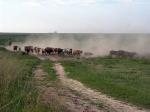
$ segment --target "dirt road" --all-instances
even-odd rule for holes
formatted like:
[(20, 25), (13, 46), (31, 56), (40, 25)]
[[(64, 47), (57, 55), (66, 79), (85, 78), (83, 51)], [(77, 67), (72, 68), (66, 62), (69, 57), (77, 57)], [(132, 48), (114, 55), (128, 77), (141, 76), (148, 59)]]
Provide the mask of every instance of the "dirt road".
[(49, 106), (49, 105), (53, 106), (54, 110), (53, 108), (54, 111), (74, 112), (106, 112), (102, 107), (102, 106), (99, 107), (88, 99), (84, 98), (86, 97), (82, 97), (75, 91), (74, 91), (66, 86), (62, 85), (62, 83), (58, 81), (56, 82), (52, 82), (48, 81), (46, 77), (47, 77), (48, 74), (45, 72), (43, 70), (39, 65), (34, 72), (35, 75), (34, 76), (36, 83), (36, 85), (39, 91), (41, 97), (44, 104)]

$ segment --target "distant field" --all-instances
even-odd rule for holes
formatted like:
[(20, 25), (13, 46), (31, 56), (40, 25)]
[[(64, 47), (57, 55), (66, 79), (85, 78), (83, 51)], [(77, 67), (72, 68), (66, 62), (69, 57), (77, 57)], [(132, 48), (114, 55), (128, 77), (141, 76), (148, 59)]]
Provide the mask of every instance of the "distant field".
[(25, 34), (0, 34), (0, 45), (8, 45), (10, 41), (11, 42), (21, 42), (25, 41), (25, 38), (29, 35)]
[(85, 85), (114, 97), (131, 103), (141, 107), (150, 108), (150, 60), (140, 59), (133, 59), (117, 58), (113, 58), (106, 57), (102, 58), (85, 59), (77, 60), (70, 60), (62, 61), (63, 66), (64, 66), (68, 76), (71, 78), (81, 81)]

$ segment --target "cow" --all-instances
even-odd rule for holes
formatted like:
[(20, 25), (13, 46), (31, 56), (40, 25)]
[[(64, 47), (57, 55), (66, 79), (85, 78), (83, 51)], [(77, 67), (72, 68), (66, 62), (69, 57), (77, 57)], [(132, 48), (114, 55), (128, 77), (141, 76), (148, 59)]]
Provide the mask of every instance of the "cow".
[(18, 47), (19, 46), (14, 45), (16, 46), (13, 46), (13, 50), (16, 51), (17, 51)]
[(21, 51), (21, 47), (18, 48), (19, 52)]
[(29, 52), (33, 53), (34, 49), (33, 50), (33, 46), (25, 46), (24, 49), (27, 54), (31, 53)]
[(84, 52), (81, 50), (74, 50), (72, 54), (74, 55), (72, 56), (82, 56), (80, 55)]
[(121, 50), (117, 51), (115, 51), (111, 50), (109, 54), (111, 57), (127, 57), (132, 58), (137, 54), (134, 52), (129, 52)]
[(72, 55), (72, 49), (66, 48), (68, 49), (63, 49), (63, 51), (64, 55), (68, 55), (68, 56)]
[(40, 54), (41, 50), (41, 48), (37, 48), (37, 53)]
[(45, 49), (42, 48), (42, 55), (45, 55), (46, 54)]
[(35, 53), (39, 52), (37, 51), (37, 47), (33, 47), (35, 48), (33, 49)]
[(54, 50), (55, 49), (51, 47), (47, 47), (43, 50), (45, 50), (45, 54), (48, 55), (49, 55), (53, 54)]
[(73, 49), (69, 49), (68, 54), (71, 55), (72, 55)]
[(54, 54), (58, 54), (58, 48), (53, 48), (53, 50)]
[(58, 48), (58, 55), (64, 55), (64, 49), (60, 48)]

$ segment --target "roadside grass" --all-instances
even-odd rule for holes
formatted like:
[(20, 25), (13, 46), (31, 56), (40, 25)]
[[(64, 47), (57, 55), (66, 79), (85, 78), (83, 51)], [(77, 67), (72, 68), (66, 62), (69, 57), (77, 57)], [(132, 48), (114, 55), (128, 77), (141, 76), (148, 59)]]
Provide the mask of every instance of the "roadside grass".
[(41, 97), (38, 93), (35, 82), (33, 76), (33, 71), (37, 65), (41, 63), (41, 61), (34, 57), (27, 55), (21, 55), (20, 53), (16, 53), (10, 52), (4, 49), (5, 48), (0, 48), (0, 112), (56, 112), (57, 108), (57, 104), (48, 106), (42, 103), (44, 102), (41, 101)]
[(43, 69), (43, 70), (48, 73), (48, 79), (51, 81), (56, 81), (57, 77), (56, 78), (56, 73), (53, 67), (53, 62), (49, 60), (44, 60), (44, 62), (43, 60), (41, 64)]
[(69, 77), (82, 82), (84, 84), (103, 93), (107, 94), (118, 99), (128, 102), (132, 104), (150, 109), (150, 60), (142, 59), (137, 59), (117, 58), (103, 57), (100, 57), (96, 58), (87, 59), (73, 60), (68, 60), (62, 61), (62, 65), (64, 66), (68, 76)]

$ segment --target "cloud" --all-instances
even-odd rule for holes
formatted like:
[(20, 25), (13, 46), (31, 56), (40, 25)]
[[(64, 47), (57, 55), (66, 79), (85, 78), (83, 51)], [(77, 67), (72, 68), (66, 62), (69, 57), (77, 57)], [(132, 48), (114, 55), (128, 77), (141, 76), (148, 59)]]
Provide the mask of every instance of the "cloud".
[(29, 1), (31, 2), (26, 2), (23, 4), (30, 6), (41, 6), (41, 3), (35, 2), (33, 2)]
[(115, 3), (129, 3), (133, 1), (134, 0), (27, 0), (25, 1), (23, 0), (26, 5), (33, 6), (38, 6), (47, 5), (52, 6), (50, 5), (59, 6), (69, 6), (71, 5), (78, 6), (76, 5), (83, 6), (96, 5), (104, 3), (108, 4)]
[(95, 4), (99, 1), (97, 0), (47, 0), (47, 3), (51, 4), (49, 3), (53, 4), (58, 5), (89, 5), (92, 4), (90, 5)]
[(45, 5), (52, 6), (52, 5), (55, 6), (62, 6), (77, 5), (92, 5), (97, 4), (99, 0), (23, 0), (21, 1), (24, 5), (31, 6), (41, 6)]
[(106, 4), (110, 4), (114, 3), (112, 4), (117, 3), (117, 4), (132, 3), (150, 3), (150, 0), (13, 0), (15, 1), (9, 0), (0, 0), (0, 4), (1, 2), (4, 3), (12, 3), (10, 2), (18, 3), (22, 3), (28, 6), (37, 6), (48, 5), (52, 6), (51, 5), (59, 6), (66, 5), (93, 5), (104, 4), (102, 3)]

